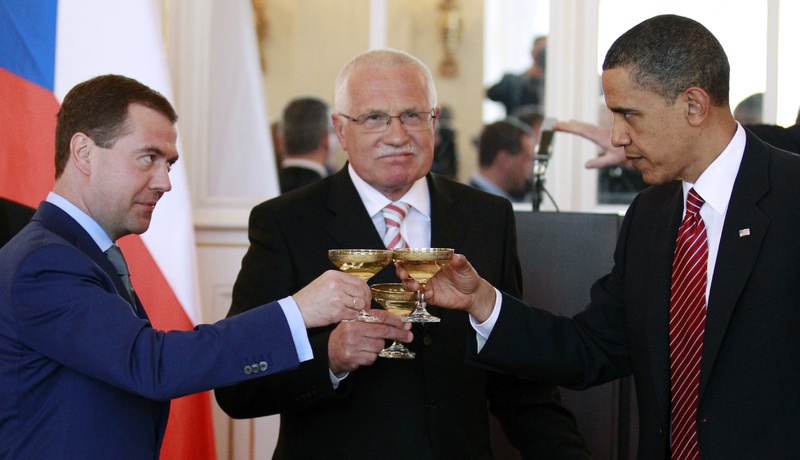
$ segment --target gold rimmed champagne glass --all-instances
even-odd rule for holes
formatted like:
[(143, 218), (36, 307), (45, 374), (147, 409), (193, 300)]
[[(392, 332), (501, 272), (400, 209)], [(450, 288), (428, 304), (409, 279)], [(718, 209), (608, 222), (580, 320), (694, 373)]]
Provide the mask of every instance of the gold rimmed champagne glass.
[[(401, 317), (409, 314), (414, 310), (416, 302), (416, 293), (403, 290), (401, 283), (379, 283), (371, 286), (373, 298), (387, 311)], [(415, 353), (407, 348), (400, 342), (395, 340), (392, 344), (379, 352), (378, 356), (386, 358), (405, 359), (414, 359)]]
[(406, 249), (397, 249), (393, 251), (393, 261), (407, 271), (411, 277), (422, 285), (417, 293), (417, 301), (414, 312), (404, 317), (403, 321), (424, 323), (429, 322), (441, 322), (440, 318), (430, 314), (426, 309), (426, 303), (424, 297), (424, 289), (428, 280), (443, 267), (449, 263), (454, 251), (453, 249), (441, 248), (410, 248)]
[[(342, 271), (360, 278), (366, 282), (384, 267), (392, 261), (392, 250), (368, 249), (333, 249), (329, 251), (329, 260)], [(380, 322), (380, 319), (369, 314), (362, 309), (354, 321), (371, 322)]]

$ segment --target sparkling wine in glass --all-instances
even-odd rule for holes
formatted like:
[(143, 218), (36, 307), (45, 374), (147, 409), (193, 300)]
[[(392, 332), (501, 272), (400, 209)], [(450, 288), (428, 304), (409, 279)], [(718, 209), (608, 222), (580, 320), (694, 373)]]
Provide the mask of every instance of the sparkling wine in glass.
[[(415, 309), (416, 299), (416, 293), (403, 290), (401, 283), (383, 283), (381, 284), (375, 284), (371, 286), (373, 298), (387, 311), (394, 314), (402, 317), (409, 314)], [(405, 359), (414, 359), (415, 353), (407, 348), (400, 342), (396, 340), (390, 345), (379, 352), (378, 356), (386, 358)]]
[(407, 271), (411, 277), (422, 285), (417, 293), (417, 301), (414, 312), (404, 317), (403, 321), (424, 323), (429, 322), (441, 322), (440, 318), (430, 314), (426, 309), (426, 303), (424, 299), (424, 289), (428, 280), (443, 267), (449, 263), (454, 253), (454, 249), (440, 248), (410, 248), (406, 249), (397, 249), (393, 251), (393, 261)]
[[(366, 282), (384, 267), (392, 261), (392, 250), (370, 249), (333, 249), (329, 251), (329, 260), (340, 270), (360, 278)], [(362, 309), (354, 321), (371, 322), (380, 322), (380, 319), (369, 314)]]

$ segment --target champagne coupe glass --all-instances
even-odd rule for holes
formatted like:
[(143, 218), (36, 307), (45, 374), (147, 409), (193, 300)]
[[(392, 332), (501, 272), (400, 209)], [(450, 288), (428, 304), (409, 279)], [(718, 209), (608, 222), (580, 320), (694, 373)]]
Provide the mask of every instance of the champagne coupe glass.
[[(416, 302), (416, 293), (403, 290), (401, 283), (379, 283), (371, 286), (373, 298), (387, 311), (401, 317), (409, 314), (414, 310)], [(405, 359), (414, 359), (415, 353), (407, 348), (400, 342), (395, 340), (392, 344), (379, 352), (378, 356), (386, 358)]]
[(441, 322), (440, 318), (430, 314), (426, 309), (426, 303), (424, 299), (424, 293), (425, 285), (430, 278), (449, 262), (454, 253), (454, 249), (440, 248), (410, 248), (406, 249), (396, 249), (393, 253), (393, 261), (407, 271), (411, 277), (422, 285), (417, 293), (418, 300), (414, 312), (404, 317), (403, 321), (420, 323), (433, 322)]
[[(341, 270), (355, 276), (360, 278), (366, 282), (384, 267), (392, 260), (392, 250), (368, 249), (333, 249), (328, 251), (329, 260)], [(370, 315), (362, 309), (354, 321), (369, 322), (380, 322), (380, 318)]]

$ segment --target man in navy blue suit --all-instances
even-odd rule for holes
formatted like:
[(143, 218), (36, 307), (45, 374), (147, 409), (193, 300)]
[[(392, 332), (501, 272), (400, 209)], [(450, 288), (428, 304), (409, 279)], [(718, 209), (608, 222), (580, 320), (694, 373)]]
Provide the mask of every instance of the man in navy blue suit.
[[(332, 269), (295, 294), (212, 325), (201, 325), (190, 331), (163, 332), (152, 328), (144, 308), (104, 252), (115, 249), (117, 238), (146, 231), (159, 198), (171, 188), (168, 172), (178, 158), (175, 123), (178, 115), (162, 95), (132, 79), (108, 74), (80, 83), (67, 94), (58, 115), (56, 134), (56, 182), (52, 193), (42, 203), (29, 224), (0, 251), (0, 458), (157, 458), (166, 426), (170, 399), (290, 369), (313, 357), (306, 329), (355, 317), (359, 309), (368, 308), (371, 296), (368, 285), (355, 277)], [(403, 341), (411, 338), (399, 319), (380, 311), (381, 316)]]

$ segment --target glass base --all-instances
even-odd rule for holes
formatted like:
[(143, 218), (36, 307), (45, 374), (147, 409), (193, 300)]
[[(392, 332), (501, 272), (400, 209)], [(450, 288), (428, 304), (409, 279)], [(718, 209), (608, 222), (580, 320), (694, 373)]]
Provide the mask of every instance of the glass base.
[(369, 315), (366, 311), (362, 310), (355, 319), (349, 320), (342, 320), (342, 322), (382, 322), (381, 319), (375, 316)]
[(412, 351), (405, 348), (403, 344), (396, 342), (390, 346), (384, 349), (379, 352), (378, 356), (385, 358), (402, 359), (415, 359), (415, 352)]
[(425, 323), (439, 322), (442, 320), (440, 318), (431, 314), (423, 307), (417, 307), (414, 312), (401, 318), (404, 322)]

